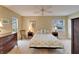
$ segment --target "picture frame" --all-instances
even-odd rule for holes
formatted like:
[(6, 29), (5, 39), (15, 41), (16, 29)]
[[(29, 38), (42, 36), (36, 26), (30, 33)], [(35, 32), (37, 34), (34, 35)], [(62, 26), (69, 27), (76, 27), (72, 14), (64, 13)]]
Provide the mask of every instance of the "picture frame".
[(12, 23), (10, 19), (11, 18), (2, 18), (2, 23), (4, 24), (8, 24)]
[(58, 19), (54, 20), (53, 24), (54, 22), (54, 27), (57, 27), (57, 30), (60, 31), (64, 31), (64, 27), (65, 23), (64, 25), (64, 20), (60, 19)]

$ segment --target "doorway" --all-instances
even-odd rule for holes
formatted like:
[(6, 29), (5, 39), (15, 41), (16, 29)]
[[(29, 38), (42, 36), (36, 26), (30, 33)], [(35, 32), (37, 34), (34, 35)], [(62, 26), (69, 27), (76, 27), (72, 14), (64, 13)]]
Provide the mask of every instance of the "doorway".
[(79, 18), (75, 18), (71, 20), (72, 28), (72, 54), (79, 54)]

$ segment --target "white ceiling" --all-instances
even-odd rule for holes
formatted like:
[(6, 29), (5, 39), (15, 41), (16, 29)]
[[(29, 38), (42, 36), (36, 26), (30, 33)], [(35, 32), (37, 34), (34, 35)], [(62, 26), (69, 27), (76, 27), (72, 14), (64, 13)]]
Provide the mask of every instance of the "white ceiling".
[(40, 5), (4, 5), (4, 7), (6, 7), (11, 10), (23, 16), (41, 16), (41, 12), (40, 11), (43, 6), (46, 11), (44, 14), (46, 16), (66, 16), (79, 11), (79, 6), (77, 5), (42, 5), (44, 6)]

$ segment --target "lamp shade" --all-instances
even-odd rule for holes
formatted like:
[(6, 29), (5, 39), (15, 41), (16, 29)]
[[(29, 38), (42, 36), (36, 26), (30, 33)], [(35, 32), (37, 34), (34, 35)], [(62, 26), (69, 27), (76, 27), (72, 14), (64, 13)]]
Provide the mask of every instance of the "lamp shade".
[(55, 25), (55, 31), (57, 31), (57, 27)]
[(57, 27), (55, 25), (55, 30), (57, 30)]
[(1, 20), (0, 22), (0, 27), (3, 27)]

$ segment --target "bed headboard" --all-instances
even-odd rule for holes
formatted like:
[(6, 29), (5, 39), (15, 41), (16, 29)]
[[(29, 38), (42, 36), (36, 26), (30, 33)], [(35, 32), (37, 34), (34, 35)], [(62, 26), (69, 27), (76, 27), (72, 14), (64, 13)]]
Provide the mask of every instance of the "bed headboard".
[(51, 30), (49, 29), (40, 29), (36, 32), (39, 33), (43, 34), (50, 33), (51, 33)]

